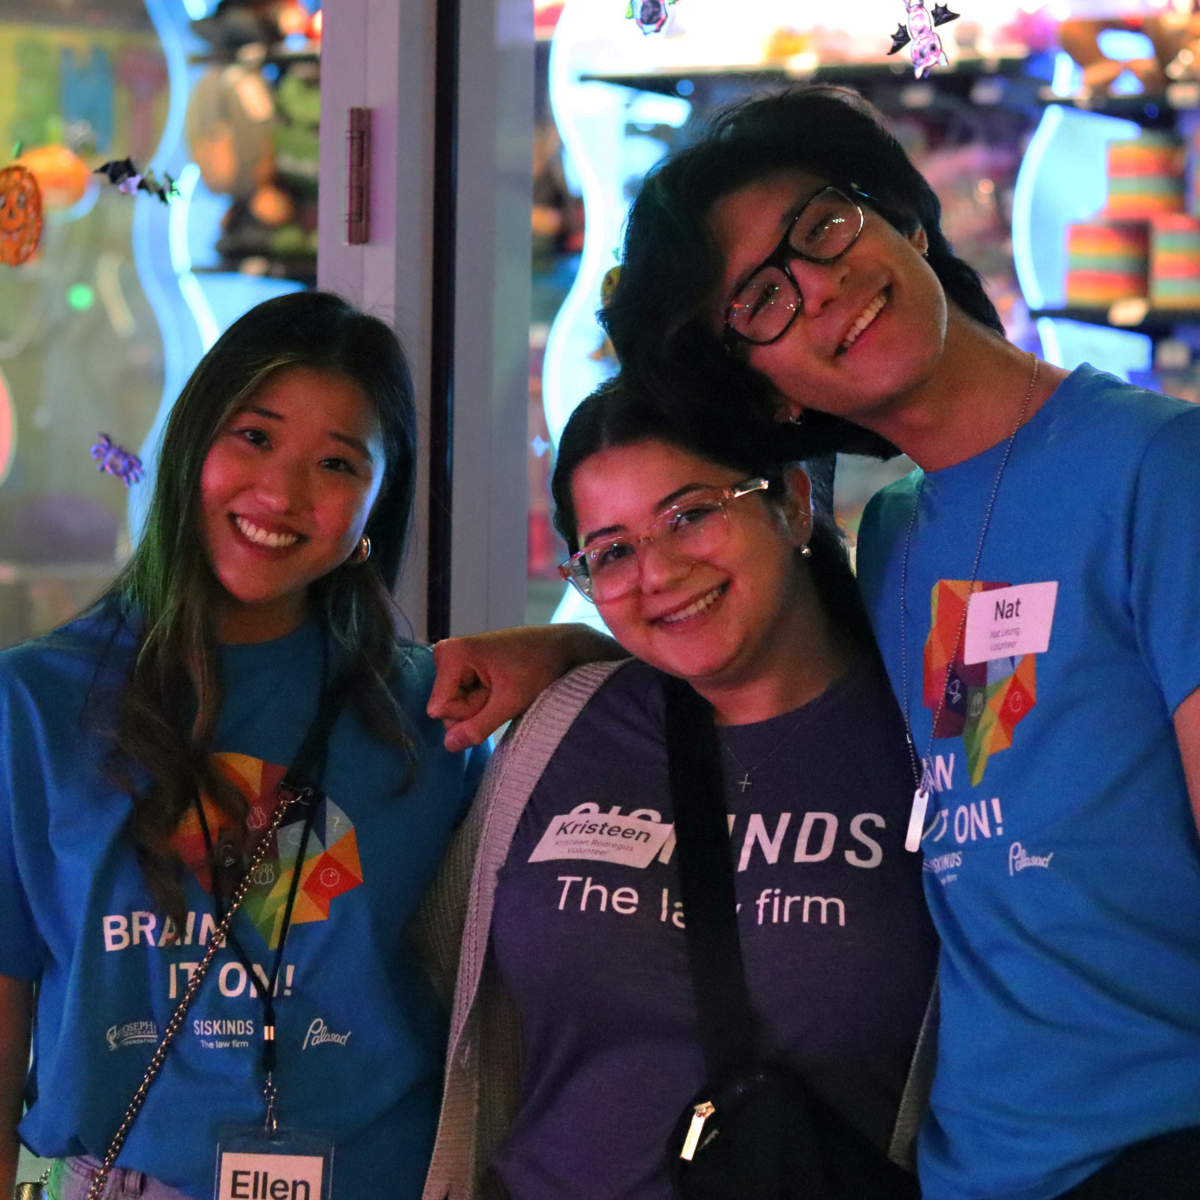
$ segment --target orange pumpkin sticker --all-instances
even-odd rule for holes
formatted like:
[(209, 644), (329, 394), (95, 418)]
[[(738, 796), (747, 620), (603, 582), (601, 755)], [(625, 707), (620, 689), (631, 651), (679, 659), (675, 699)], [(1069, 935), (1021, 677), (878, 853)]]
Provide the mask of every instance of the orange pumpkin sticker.
[(32, 256), (39, 243), (42, 226), (42, 200), (38, 183), (32, 172), (22, 165), (11, 165), (0, 171), (0, 261), (11, 266), (21, 265)]

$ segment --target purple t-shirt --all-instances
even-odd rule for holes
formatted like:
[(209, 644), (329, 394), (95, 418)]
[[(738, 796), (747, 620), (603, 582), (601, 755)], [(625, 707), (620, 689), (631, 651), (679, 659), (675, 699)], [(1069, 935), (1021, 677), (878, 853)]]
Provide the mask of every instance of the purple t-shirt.
[[(492, 1165), (514, 1200), (670, 1200), (664, 1143), (704, 1076), (682, 921), (673, 839), (641, 835), (629, 821), (672, 822), (663, 727), (663, 675), (636, 662), (617, 671), (576, 719), (532, 794), (498, 880), (491, 943), (503, 981), (518, 1005), (522, 1029), (523, 1073), (519, 1112)], [(932, 983), (937, 945), (922, 897), (921, 859), (902, 847), (913, 782), (902, 721), (881, 666), (865, 655), (824, 694), (802, 708), (762, 723), (721, 728), (743, 953), (751, 996), (768, 1041), (763, 1052), (792, 1064), (867, 1135), (886, 1147)], [(595, 858), (545, 857), (577, 849), (580, 836), (589, 839)]]

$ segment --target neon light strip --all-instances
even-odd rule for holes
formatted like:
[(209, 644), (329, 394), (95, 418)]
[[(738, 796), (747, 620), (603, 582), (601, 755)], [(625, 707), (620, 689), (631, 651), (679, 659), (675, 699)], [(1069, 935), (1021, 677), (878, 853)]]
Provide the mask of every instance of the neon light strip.
[(1057, 105), (1049, 105), (1046, 110), (1038, 127), (1030, 141), (1020, 168), (1014, 190), (1012, 214), (1012, 247), (1014, 263), (1021, 290), (1030, 308), (1036, 310), (1046, 307), (1045, 296), (1037, 280), (1031, 233), (1034, 190), (1037, 177), (1055, 134), (1063, 119), (1064, 109)]
[(170, 206), (168, 242), (172, 267), (178, 279), (180, 290), (195, 320), (204, 353), (208, 350), (218, 338), (220, 331), (209, 305), (192, 271), (187, 239), (187, 230), (191, 199), (200, 178), (200, 170), (197, 164), (189, 162), (183, 169), (177, 182), (178, 195)]
[[(558, 385), (570, 339), (569, 334), (582, 310), (597, 305), (599, 280), (604, 272), (604, 238), (609, 226), (608, 215), (603, 204), (605, 189), (575, 121), (568, 48), (563, 33), (568, 24), (560, 19), (549, 61), (549, 94), (553, 113), (564, 148), (570, 156), (578, 176), (586, 215), (584, 245), (576, 278), (553, 323), (546, 347), (543, 365), (543, 405), (551, 440), (557, 445), (558, 438), (580, 396), (569, 402), (562, 396)], [(604, 84), (594, 83), (591, 88), (605, 88)]]
[(1057, 323), (1053, 318), (1042, 317), (1037, 319), (1036, 326), (1045, 360), (1055, 366), (1063, 366), (1063, 355), (1057, 331)]

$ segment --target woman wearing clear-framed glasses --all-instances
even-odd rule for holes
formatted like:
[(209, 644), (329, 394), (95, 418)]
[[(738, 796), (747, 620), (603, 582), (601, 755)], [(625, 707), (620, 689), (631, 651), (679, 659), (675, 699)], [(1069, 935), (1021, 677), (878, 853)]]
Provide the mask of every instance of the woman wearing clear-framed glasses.
[[(882, 1151), (909, 1162), (896, 1119), (933, 985), (935, 941), (921, 895), (920, 863), (902, 850), (910, 768), (904, 730), (857, 596), (843, 541), (796, 459), (806, 453), (804, 431), (795, 428), (787, 452), (701, 410), (671, 418), (619, 380), (583, 402), (562, 437), (553, 482), (557, 524), (573, 552), (562, 573), (597, 609), (632, 661), (583, 667), (546, 692), (499, 751), (481, 790), (471, 828), (482, 833), (470, 878), (468, 917), (452, 1024), (447, 1091), (425, 1200), (485, 1195), (487, 1173), (514, 1200), (671, 1200), (667, 1137), (705, 1077), (683, 927), (664, 721), (666, 679), (683, 679), (712, 705), (717, 723), (748, 985), (765, 1055), (793, 1067)], [(557, 843), (563, 819), (602, 824), (652, 846), (642, 862)], [(498, 1115), (515, 1093), (515, 1113)]]

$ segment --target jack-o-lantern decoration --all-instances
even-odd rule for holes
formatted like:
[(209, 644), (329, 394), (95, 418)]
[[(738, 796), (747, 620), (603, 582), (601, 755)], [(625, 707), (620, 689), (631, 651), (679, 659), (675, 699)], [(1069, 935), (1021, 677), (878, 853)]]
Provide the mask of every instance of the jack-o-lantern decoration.
[(21, 265), (33, 255), (39, 243), (42, 226), (42, 203), (40, 190), (35, 176), (26, 167), (14, 164), (0, 170), (0, 261), (11, 266)]

